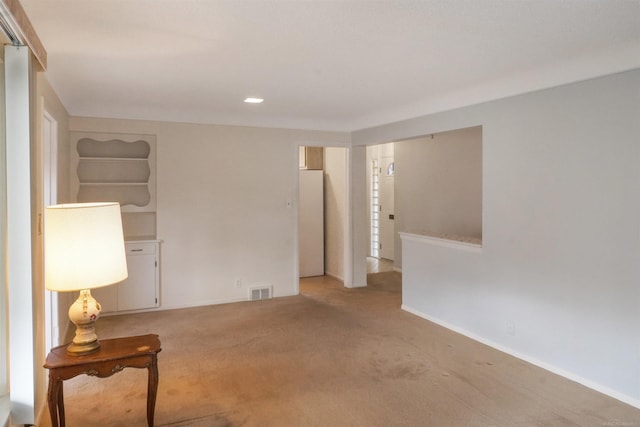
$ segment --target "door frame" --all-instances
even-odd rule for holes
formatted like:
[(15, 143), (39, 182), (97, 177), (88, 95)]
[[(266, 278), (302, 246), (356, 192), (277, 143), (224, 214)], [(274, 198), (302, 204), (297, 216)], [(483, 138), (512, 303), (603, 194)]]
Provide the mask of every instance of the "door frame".
[[(57, 203), (57, 175), (58, 142), (57, 137), (58, 123), (48, 111), (43, 106), (42, 111), (42, 132), (43, 154), (43, 206), (46, 207)], [(48, 352), (53, 347), (59, 344), (60, 339), (59, 322), (59, 315), (58, 294), (44, 288), (45, 328), (45, 351)]]

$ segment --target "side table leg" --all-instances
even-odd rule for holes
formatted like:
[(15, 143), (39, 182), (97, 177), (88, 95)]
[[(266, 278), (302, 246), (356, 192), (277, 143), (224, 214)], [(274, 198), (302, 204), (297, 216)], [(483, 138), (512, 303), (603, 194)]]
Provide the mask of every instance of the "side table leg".
[(59, 389), (57, 393), (58, 397), (58, 410), (60, 427), (65, 427), (66, 423), (65, 419), (64, 398), (64, 390), (63, 381), (59, 381)]
[[(51, 421), (52, 427), (59, 427), (59, 402), (63, 399), (60, 395), (62, 391), (62, 381), (55, 378), (50, 371), (49, 380), (48, 393), (47, 400)], [(64, 417), (62, 422), (64, 427)]]
[(153, 354), (151, 362), (148, 368), (149, 373), (148, 378), (147, 410), (147, 419), (149, 427), (154, 427), (154, 414), (158, 383), (158, 378), (157, 355)]

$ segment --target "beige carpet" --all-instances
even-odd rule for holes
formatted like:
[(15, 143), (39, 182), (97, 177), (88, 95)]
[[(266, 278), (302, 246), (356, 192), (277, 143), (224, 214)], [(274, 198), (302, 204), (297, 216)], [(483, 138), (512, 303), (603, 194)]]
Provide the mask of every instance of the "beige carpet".
[[(481, 426), (640, 426), (640, 411), (626, 405), (475, 342), (400, 310), (400, 274), (392, 272), (371, 275), (369, 288), (349, 290), (329, 278), (310, 278), (301, 282), (302, 295), (279, 299), (102, 318), (98, 323), (101, 338), (152, 333), (160, 334), (163, 350), (159, 355), (160, 381), (156, 411), (156, 426)], [(145, 426), (146, 370), (127, 369), (107, 379), (83, 376), (64, 382), (68, 426)]]

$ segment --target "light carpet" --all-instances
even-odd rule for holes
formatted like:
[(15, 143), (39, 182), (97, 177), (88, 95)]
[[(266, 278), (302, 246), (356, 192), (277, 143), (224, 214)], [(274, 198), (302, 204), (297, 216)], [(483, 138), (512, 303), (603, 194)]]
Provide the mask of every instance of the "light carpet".
[[(398, 272), (370, 275), (368, 288), (346, 289), (334, 279), (323, 277), (301, 280), (301, 295), (270, 300), (106, 317), (97, 322), (100, 338), (157, 333), (164, 348), (158, 357), (160, 378), (156, 411), (156, 426), (220, 427), (225, 426), (594, 426), (640, 426), (640, 410), (634, 408), (445, 329), (401, 310), (401, 279)], [(127, 369), (107, 379), (83, 376), (64, 382), (67, 426), (146, 426), (146, 370)]]

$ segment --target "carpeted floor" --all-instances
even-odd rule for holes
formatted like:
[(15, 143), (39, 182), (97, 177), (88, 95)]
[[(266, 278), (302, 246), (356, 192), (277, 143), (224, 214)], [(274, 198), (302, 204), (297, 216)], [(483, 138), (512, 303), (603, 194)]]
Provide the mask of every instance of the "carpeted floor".
[[(160, 381), (156, 411), (156, 426), (220, 427), (225, 426), (591, 426), (640, 426), (640, 411), (400, 310), (401, 280), (398, 272), (371, 274), (367, 289), (346, 289), (335, 280), (322, 277), (302, 280), (300, 296), (261, 301), (101, 318), (98, 324), (100, 338), (159, 333), (163, 349), (159, 356)], [(64, 382), (68, 427), (112, 426), (145, 426), (146, 370), (127, 369), (107, 379), (83, 376)]]

